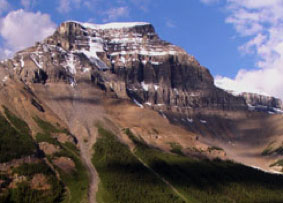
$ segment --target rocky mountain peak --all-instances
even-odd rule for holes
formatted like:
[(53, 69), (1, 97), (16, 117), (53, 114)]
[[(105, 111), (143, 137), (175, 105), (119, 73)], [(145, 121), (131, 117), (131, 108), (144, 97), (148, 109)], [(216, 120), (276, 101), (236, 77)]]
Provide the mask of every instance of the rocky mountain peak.
[[(98, 24), (82, 23), (70, 21), (69, 22), (65, 22), (60, 25), (53, 36), (51, 38), (56, 40), (56, 37), (62, 38), (64, 38), (71, 44), (59, 42), (66, 50), (79, 49), (86, 48), (83, 46), (81, 46), (80, 42), (85, 42), (82, 44), (88, 44), (83, 40), (92, 40), (92, 43), (96, 41), (100, 41), (100, 43), (114, 43), (118, 40), (124, 40), (124, 43), (139, 43), (146, 42), (146, 39), (150, 39), (159, 38), (155, 32), (154, 28), (151, 24), (147, 23), (118, 23)], [(52, 39), (51, 41), (49, 37), (47, 42), (48, 43), (52, 43)]]
[(208, 69), (200, 65), (198, 61), (183, 49), (159, 38), (153, 26), (148, 23), (114, 23), (99, 25), (75, 22), (64, 22), (58, 28), (53, 35), (31, 47), (17, 53), (14, 58), (1, 64), (25, 83), (50, 83), (65, 82), (70, 84), (74, 87), (81, 81), (88, 81), (93, 83), (107, 91), (114, 91), (118, 97), (131, 99), (141, 106), (145, 105), (157, 110), (162, 111), (168, 110), (186, 113), (191, 111), (196, 108), (237, 109), (246, 109), (247, 105), (242, 97), (236, 97), (214, 86), (214, 80)]

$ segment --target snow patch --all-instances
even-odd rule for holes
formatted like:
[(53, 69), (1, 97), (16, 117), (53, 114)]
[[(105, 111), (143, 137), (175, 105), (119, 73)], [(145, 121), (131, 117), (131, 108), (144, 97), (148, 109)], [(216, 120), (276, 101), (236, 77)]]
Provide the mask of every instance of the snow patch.
[(162, 62), (159, 62), (151, 61), (151, 64), (157, 66), (162, 64)]
[(146, 65), (148, 61), (144, 60), (142, 61), (143, 65)]
[(160, 56), (171, 55), (175, 55), (179, 52), (173, 51), (175, 52), (171, 51), (172, 52), (164, 51), (156, 51), (140, 50), (135, 50), (133, 51), (128, 51), (114, 52), (110, 54), (111, 56), (124, 55), (129, 54), (127, 55), (133, 54), (131, 55), (137, 54), (147, 56)]
[(160, 112), (160, 113), (164, 119), (167, 119), (166, 115), (162, 112)]
[(5, 76), (2, 81), (3, 82), (5, 83), (9, 78), (8, 76)]
[(171, 51), (173, 50), (169, 51), (169, 54), (172, 55), (176, 55), (178, 53), (175, 51)]
[[(37, 61), (35, 54), (31, 54), (30, 57), (32, 60), (40, 70), (41, 69), (43, 68), (43, 65), (41, 61)], [(38, 57), (38, 54), (37, 55)]]
[(126, 59), (123, 57), (121, 57), (120, 60), (124, 65), (126, 63)]
[(255, 110), (255, 106), (254, 106), (250, 104), (248, 104), (248, 110), (250, 111), (254, 111)]
[(149, 102), (144, 103), (149, 106), (151, 106), (153, 105)]
[(270, 171), (262, 169), (262, 168), (252, 165), (250, 166), (248, 167), (250, 167), (257, 170), (261, 171), (265, 173), (272, 174), (282, 175), (282, 173), (277, 171), (271, 170)]
[(114, 44), (141, 44), (143, 40), (142, 38), (114, 38), (112, 39), (111, 39), (109, 43)]
[(50, 51), (48, 46), (47, 45), (43, 45), (43, 51), (45, 52), (49, 52)]
[(23, 61), (23, 56), (22, 56), (20, 61), (21, 65), (21, 68), (23, 68), (25, 64), (24, 59)]
[(142, 88), (146, 91), (150, 90), (149, 89), (149, 85), (144, 83), (144, 82), (145, 81), (141, 82)]
[(178, 89), (176, 88), (174, 88), (174, 90), (177, 96), (178, 95), (179, 95)]
[(123, 22), (119, 23), (115, 23), (101, 24), (84, 23), (79, 23), (86, 28), (98, 30), (101, 29), (118, 29), (131, 28), (141, 26), (150, 25), (150, 23), (144, 22)]
[(87, 58), (101, 70), (109, 69), (109, 67), (97, 56), (97, 52), (104, 52), (104, 43), (102, 39), (103, 38), (95, 37), (89, 37), (89, 50), (84, 50), (86, 49), (80, 50), (76, 50), (75, 52), (79, 53), (83, 53)]
[(281, 114), (283, 114), (283, 110), (276, 108), (274, 109), (276, 113)]
[(70, 86), (71, 85), (73, 88), (77, 85), (76, 84), (75, 82), (71, 82)]
[(193, 119), (191, 118), (187, 118), (187, 120), (189, 123), (193, 123)]
[(74, 54), (69, 54), (67, 57), (67, 61), (66, 59), (67, 63), (67, 67), (66, 67), (69, 71), (71, 74), (75, 75), (76, 73), (75, 63), (75, 59)]
[(83, 71), (83, 73), (86, 73), (90, 71), (90, 68), (84, 68)]
[(73, 78), (69, 78), (70, 86), (74, 88), (76, 87), (76, 80)]
[(159, 89), (159, 85), (154, 85), (155, 92), (156, 91)]
[(269, 114), (283, 114), (283, 110), (281, 109), (267, 106), (259, 105), (253, 106), (255, 105), (248, 104), (248, 110), (250, 111), (254, 111), (265, 112)]
[(134, 103), (141, 108), (144, 108), (142, 104), (140, 104), (137, 100), (133, 99)]

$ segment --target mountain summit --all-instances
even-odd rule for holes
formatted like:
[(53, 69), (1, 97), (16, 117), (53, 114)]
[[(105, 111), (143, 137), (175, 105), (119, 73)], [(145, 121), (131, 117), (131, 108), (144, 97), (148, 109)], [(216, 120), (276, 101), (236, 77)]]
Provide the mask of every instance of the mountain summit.
[(195, 58), (187, 53), (181, 48), (160, 39), (156, 33), (154, 27), (148, 23), (113, 23), (102, 25), (98, 25), (86, 23), (70, 22), (65, 22), (60, 25), (54, 34), (35, 46), (17, 53), (14, 59), (4, 65), (12, 68), (19, 78), (25, 82), (40, 83), (48, 83), (65, 82), (74, 86), (82, 80), (88, 80), (102, 87), (107, 90), (114, 91), (118, 97), (124, 98), (128, 97), (137, 102), (151, 106), (156, 109), (178, 107), (179, 111), (186, 111), (190, 108), (246, 109), (245, 100), (239, 97), (235, 97), (214, 86), (213, 78), (207, 69), (201, 66)]

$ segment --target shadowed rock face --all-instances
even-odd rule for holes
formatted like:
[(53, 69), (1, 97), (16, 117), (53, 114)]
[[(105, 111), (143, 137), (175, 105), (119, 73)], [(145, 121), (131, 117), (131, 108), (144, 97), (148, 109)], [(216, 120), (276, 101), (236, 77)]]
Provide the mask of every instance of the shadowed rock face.
[(206, 68), (202, 67), (194, 57), (188, 54), (181, 48), (160, 39), (156, 33), (153, 26), (147, 23), (133, 23), (97, 25), (73, 22), (66, 22), (61, 24), (53, 35), (32, 47), (17, 53), (14, 59), (4, 63), (1, 65), (11, 68), (13, 67), (17, 76), (26, 83), (48, 83), (65, 82), (70, 84), (75, 87), (76, 83), (87, 80), (91, 81), (107, 91), (114, 91), (118, 97), (135, 99), (139, 103), (148, 105), (157, 110), (175, 110), (183, 112), (190, 112), (192, 108), (202, 108), (226, 110), (246, 110), (247, 106), (243, 98), (234, 96), (214, 86), (214, 79)]

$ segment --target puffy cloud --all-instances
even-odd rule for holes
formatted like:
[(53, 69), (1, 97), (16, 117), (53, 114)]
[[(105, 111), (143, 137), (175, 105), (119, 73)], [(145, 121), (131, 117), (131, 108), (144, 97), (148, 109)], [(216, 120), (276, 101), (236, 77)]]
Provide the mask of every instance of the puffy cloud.
[(38, 12), (34, 13), (25, 11), (21, 9), (20, 10), (12, 11), (5, 16), (4, 18), (0, 20), (0, 34), (4, 41), (4, 47), (2, 47), (0, 57), (2, 58), (12, 56), (10, 54), (22, 49), (32, 45), (37, 41), (41, 41), (42, 40), (53, 33), (56, 27), (56, 25), (51, 20), (49, 15)]
[(283, 0), (225, 0), (227, 9), (229, 13), (226, 22), (233, 25), (239, 36), (244, 37), (248, 41), (239, 48), (242, 53), (255, 55), (257, 59), (256, 64), (257, 69), (247, 70), (241, 69), (234, 79), (218, 76), (215, 79), (215, 84), (225, 89), (232, 89), (236, 91), (245, 91), (265, 93), (283, 99), (283, 20)]
[(222, 87), (224, 89), (232, 90), (236, 92), (252, 92), (261, 94), (265, 95), (269, 95), (278, 97), (282, 99), (283, 91), (282, 84), (283, 84), (282, 80), (283, 70), (282, 68), (268, 68), (270, 69), (248, 70), (250, 71), (244, 70), (240, 70), (237, 75), (234, 79), (232, 79), (225, 77), (217, 76), (215, 82), (218, 87)]
[(103, 19), (104, 22), (110, 21), (114, 21), (120, 18), (124, 17), (128, 17), (129, 15), (129, 8), (127, 7), (119, 7), (115, 8), (112, 8), (106, 11), (104, 14), (107, 15), (107, 18)]

